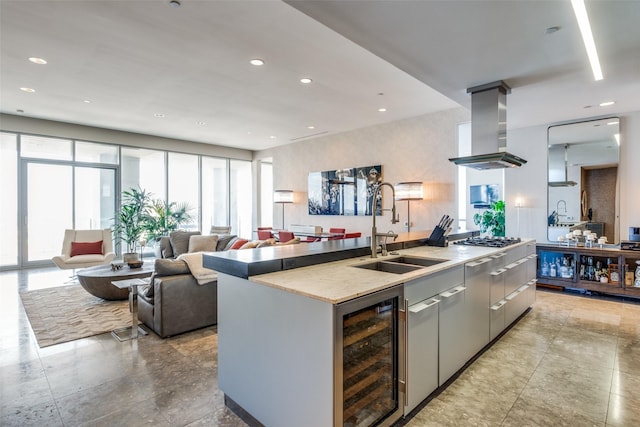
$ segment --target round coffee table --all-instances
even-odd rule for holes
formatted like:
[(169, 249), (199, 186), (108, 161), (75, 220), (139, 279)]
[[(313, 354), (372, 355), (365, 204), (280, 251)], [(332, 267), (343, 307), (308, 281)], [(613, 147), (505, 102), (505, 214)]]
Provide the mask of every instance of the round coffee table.
[(154, 269), (154, 264), (153, 260), (146, 260), (141, 268), (131, 268), (126, 265), (118, 270), (112, 270), (110, 265), (100, 266), (83, 269), (78, 271), (76, 275), (82, 287), (88, 292), (95, 296), (108, 300), (124, 300), (129, 298), (129, 289), (119, 289), (110, 282), (115, 281), (129, 279), (150, 277)]

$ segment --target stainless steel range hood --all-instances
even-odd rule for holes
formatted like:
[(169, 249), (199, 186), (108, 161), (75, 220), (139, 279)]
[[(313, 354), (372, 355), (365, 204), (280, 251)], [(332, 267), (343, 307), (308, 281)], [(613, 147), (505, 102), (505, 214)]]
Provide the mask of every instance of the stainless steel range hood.
[(512, 89), (502, 81), (498, 81), (467, 89), (467, 93), (471, 93), (472, 101), (471, 113), (472, 117), (472, 156), (450, 158), (449, 160), (457, 165), (469, 167), (480, 170), (495, 169), (514, 167), (519, 167), (528, 162), (527, 161), (506, 151), (506, 96)]

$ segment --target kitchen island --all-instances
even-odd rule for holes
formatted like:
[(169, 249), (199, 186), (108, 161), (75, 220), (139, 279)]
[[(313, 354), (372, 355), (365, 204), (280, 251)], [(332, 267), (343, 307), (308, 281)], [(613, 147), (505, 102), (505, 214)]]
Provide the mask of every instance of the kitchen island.
[[(424, 396), (412, 392), (405, 400), (405, 391), (414, 389), (424, 380), (411, 376), (411, 367), (428, 362), (414, 359), (420, 352), (409, 340), (422, 341), (421, 329), (412, 330), (412, 315), (421, 316), (435, 308), (444, 329), (436, 330), (436, 341), (428, 348), (436, 349), (435, 387), (442, 384), (480, 350), (505, 328), (533, 302), (535, 280), (531, 281), (530, 272), (535, 276), (535, 242), (529, 240), (501, 249), (460, 246), (436, 247), (416, 246), (415, 236), (397, 243), (397, 254), (373, 259), (360, 249), (369, 247), (368, 238), (356, 239), (348, 244), (317, 243), (296, 247), (264, 248), (262, 253), (217, 253), (205, 255), (204, 266), (218, 270), (218, 382), (228, 405), (252, 425), (305, 426), (371, 425), (383, 419), (382, 425), (387, 425), (405, 415), (433, 390), (418, 386)], [(376, 262), (400, 259), (429, 258), (441, 262), (412, 269), (401, 263), (391, 263), (393, 272), (362, 268)], [(492, 266), (477, 284), (465, 284), (465, 274), (480, 266)], [(382, 357), (390, 363), (353, 364), (368, 354)], [(444, 345), (438, 346), (437, 335), (461, 329)], [(472, 334), (481, 336), (481, 341), (473, 347), (468, 342)], [(449, 360), (446, 371), (438, 370), (438, 359)], [(515, 285), (507, 288), (504, 281), (512, 271)], [(503, 288), (495, 295), (491, 278)], [(420, 328), (424, 319), (415, 317), (415, 326)], [(369, 326), (363, 328), (355, 324), (356, 320)]]

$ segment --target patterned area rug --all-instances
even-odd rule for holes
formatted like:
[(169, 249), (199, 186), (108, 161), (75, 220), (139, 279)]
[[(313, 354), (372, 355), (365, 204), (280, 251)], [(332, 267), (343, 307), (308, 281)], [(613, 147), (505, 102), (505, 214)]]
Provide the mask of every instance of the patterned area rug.
[(20, 294), (26, 312), (40, 347), (45, 347), (82, 338), (93, 336), (131, 325), (131, 315), (127, 300), (121, 301), (107, 301), (89, 294), (79, 284), (67, 286), (43, 289), (25, 292)]

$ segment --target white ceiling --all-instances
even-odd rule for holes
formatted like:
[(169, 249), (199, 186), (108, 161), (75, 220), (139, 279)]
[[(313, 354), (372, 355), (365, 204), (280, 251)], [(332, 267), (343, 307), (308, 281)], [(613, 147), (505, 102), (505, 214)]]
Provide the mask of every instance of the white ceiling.
[[(182, 7), (172, 9), (167, 0), (19, 1), (0, 0), (0, 112), (257, 150), (325, 134), (341, 132), (470, 104), (466, 88), (502, 79), (513, 88), (508, 98), (508, 125), (509, 129), (640, 110), (640, 1), (587, 1), (587, 7), (606, 79), (594, 82), (569, 1), (397, 1), (388, 0), (368, 1), (223, 1), (181, 0)], [(36, 65), (26, 60), (33, 56), (46, 58), (48, 65)], [(256, 68), (247, 61), (257, 57), (267, 61), (264, 67)], [(604, 100), (616, 100), (616, 105), (605, 109), (597, 105)], [(560, 31), (545, 36), (545, 28), (560, 25)], [(300, 77), (312, 77), (311, 85), (301, 85)], [(34, 87), (36, 93), (24, 93), (19, 87)]]

